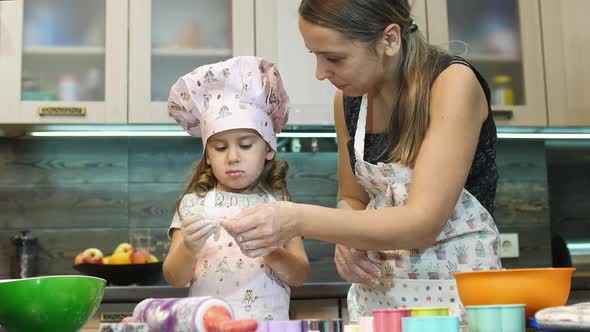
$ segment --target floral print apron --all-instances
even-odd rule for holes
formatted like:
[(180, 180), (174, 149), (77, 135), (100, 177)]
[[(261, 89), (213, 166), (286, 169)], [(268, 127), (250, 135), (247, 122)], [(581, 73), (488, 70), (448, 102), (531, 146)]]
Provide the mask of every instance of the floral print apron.
[[(223, 227), (219, 227), (219, 232), (210, 237), (203, 248), (197, 262), (189, 293), (190, 296), (215, 296), (224, 299), (232, 306), (235, 318), (242, 319), (273, 320), (289, 320), (288, 314), (290, 298), (290, 288), (280, 280), (272, 270), (265, 263), (263, 258), (250, 258), (242, 254), (233, 237), (228, 234)], [(208, 208), (215, 208), (216, 190), (211, 190), (205, 197), (203, 207)], [(274, 197), (267, 193), (268, 201), (275, 202)]]
[[(348, 294), (348, 308), (351, 321), (357, 321), (360, 316), (372, 316), (372, 309), (383, 308), (426, 307), (448, 307), (450, 314), (462, 317), (464, 312), (453, 277), (451, 272), (496, 269), (501, 267), (499, 252), (499, 233), (492, 217), (473, 195), (464, 189), (447, 223), (431, 248), (387, 251), (381, 252), (369, 251), (369, 258), (381, 268), (381, 277), (376, 287), (353, 283)], [(372, 164), (364, 161), (364, 143), (367, 108), (367, 95), (362, 100), (354, 141), (354, 151), (356, 158), (355, 168), (357, 181), (369, 195), (370, 200), (366, 209), (378, 209), (397, 206), (402, 206), (406, 203), (413, 170), (398, 163), (384, 163)], [(392, 222), (405, 222), (402, 220), (392, 220)]]

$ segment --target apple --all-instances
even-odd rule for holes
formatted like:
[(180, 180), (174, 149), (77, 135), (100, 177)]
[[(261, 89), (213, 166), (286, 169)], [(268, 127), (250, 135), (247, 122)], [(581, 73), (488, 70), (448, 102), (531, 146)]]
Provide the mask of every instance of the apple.
[(144, 264), (149, 262), (150, 258), (150, 253), (146, 250), (144, 249), (140, 249), (135, 251), (131, 254), (131, 263), (134, 264)]
[(75, 257), (74, 264), (77, 265), (84, 263), (84, 258), (82, 254), (83, 253), (80, 253)]
[(134, 249), (132, 245), (128, 243), (122, 243), (118, 245), (113, 253), (114, 254), (124, 253), (127, 254), (131, 255), (133, 253)]
[(82, 258), (84, 263), (101, 264), (103, 259), (103, 254), (99, 249), (95, 248), (89, 248), (82, 252)]

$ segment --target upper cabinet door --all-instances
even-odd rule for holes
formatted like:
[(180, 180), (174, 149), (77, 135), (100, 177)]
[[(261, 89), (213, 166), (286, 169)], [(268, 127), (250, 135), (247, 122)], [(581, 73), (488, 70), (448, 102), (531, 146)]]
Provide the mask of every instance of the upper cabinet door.
[(429, 25), (429, 42), (449, 50), (453, 54), (462, 56), (474, 65), (483, 75), (490, 86), (492, 97), (492, 108), (498, 125), (514, 125), (547, 126), (547, 111), (545, 97), (545, 86), (539, 10), (539, 0), (427, 0), (427, 13)]
[(590, 9), (590, 2), (586, 0), (569, 0), (565, 1), (541, 0), (541, 14), (543, 25), (543, 31), (545, 58), (545, 65), (547, 84), (547, 95), (549, 114), (549, 126), (590, 126), (590, 66), (588, 62), (590, 55), (590, 33), (588, 33), (588, 13)]
[(19, 0), (0, 3), (0, 81), (2, 85), (0, 92), (1, 109), (0, 114), (0, 123), (125, 123), (127, 119), (127, 38), (128, 2), (120, 0)]
[(333, 125), (333, 101), (336, 90), (328, 80), (318, 81), (315, 74), (316, 66), (315, 56), (308, 52), (298, 28), (298, 7), (302, 0), (256, 0), (256, 17), (264, 17), (265, 19), (256, 21), (256, 54), (277, 64), (280, 73), (291, 103), (288, 125)]
[(168, 114), (166, 102), (171, 87), (179, 77), (202, 65), (222, 61), (237, 55), (254, 55), (254, 0), (130, 0), (130, 37), (129, 50), (130, 54), (129, 73), (129, 123), (175, 123)]

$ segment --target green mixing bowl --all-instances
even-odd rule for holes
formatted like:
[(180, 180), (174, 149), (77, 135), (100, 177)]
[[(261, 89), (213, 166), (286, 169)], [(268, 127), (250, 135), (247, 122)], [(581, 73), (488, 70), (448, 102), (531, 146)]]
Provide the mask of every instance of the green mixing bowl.
[(11, 332), (75, 332), (82, 328), (97, 310), (102, 298), (106, 284), (104, 279), (86, 276), (53, 276), (8, 280), (0, 280), (0, 326)]

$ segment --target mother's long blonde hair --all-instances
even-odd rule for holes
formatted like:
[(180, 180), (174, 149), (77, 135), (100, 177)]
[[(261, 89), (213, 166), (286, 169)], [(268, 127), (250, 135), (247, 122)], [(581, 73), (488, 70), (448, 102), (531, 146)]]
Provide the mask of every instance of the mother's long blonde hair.
[(399, 25), (401, 29), (400, 87), (387, 132), (387, 148), (385, 153), (389, 152), (387, 160), (400, 162), (405, 165), (413, 165), (429, 124), (429, 114), (431, 86), (437, 63), (443, 52), (426, 42), (419, 30), (412, 33), (410, 27), (413, 22), (409, 0), (302, 0), (299, 9), (299, 15), (308, 22), (336, 30), (350, 39), (367, 43), (374, 48), (377, 40), (383, 36), (383, 31), (388, 25), (395, 23)]

